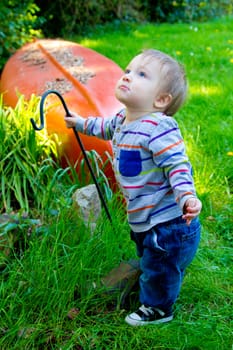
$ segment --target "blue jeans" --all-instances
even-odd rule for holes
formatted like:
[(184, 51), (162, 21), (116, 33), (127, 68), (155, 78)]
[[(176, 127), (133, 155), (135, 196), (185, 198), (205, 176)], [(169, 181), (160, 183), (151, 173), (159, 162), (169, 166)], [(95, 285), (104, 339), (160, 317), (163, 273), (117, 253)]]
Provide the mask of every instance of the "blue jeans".
[(159, 224), (145, 232), (135, 232), (131, 231), (131, 238), (136, 244), (138, 256), (141, 257), (140, 264), (142, 273), (139, 280), (140, 286), (140, 302), (145, 305), (159, 308), (168, 313), (172, 311), (172, 307), (176, 300), (179, 294), (185, 270), (193, 259), (199, 245), (201, 228), (198, 218), (193, 219), (189, 227), (181, 217), (179, 217), (167, 222)]

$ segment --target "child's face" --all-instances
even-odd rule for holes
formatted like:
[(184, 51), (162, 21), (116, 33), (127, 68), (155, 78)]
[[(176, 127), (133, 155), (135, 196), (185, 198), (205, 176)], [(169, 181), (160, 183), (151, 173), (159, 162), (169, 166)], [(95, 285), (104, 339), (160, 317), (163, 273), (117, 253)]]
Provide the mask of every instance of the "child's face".
[(158, 61), (150, 56), (144, 56), (140, 54), (132, 59), (132, 60), (127, 67), (124, 74), (117, 83), (115, 91), (115, 94), (118, 100), (123, 103), (126, 107), (134, 110), (139, 112), (146, 113), (156, 111), (155, 102), (159, 95), (160, 71), (160, 65)]

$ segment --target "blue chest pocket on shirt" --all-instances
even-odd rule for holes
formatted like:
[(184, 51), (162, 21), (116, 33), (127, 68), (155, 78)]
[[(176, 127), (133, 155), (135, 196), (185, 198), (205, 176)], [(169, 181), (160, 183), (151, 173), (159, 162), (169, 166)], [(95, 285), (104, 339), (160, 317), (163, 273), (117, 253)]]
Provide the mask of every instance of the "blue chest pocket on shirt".
[(121, 150), (120, 152), (119, 165), (119, 171), (123, 177), (124, 176), (131, 177), (136, 176), (141, 172), (142, 168), (140, 153), (139, 151), (131, 150), (130, 151), (126, 150)]

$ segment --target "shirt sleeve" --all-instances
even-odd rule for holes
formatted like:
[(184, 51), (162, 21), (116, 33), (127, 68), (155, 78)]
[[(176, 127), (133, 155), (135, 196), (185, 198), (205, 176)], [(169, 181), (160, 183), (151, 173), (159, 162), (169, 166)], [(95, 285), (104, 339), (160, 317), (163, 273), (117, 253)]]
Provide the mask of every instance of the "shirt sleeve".
[(150, 140), (149, 145), (150, 150), (153, 154), (154, 161), (158, 167), (163, 169), (164, 175), (167, 179), (175, 196), (176, 200), (182, 211), (187, 199), (196, 197), (196, 193), (192, 173), (192, 167), (186, 153), (183, 139), (178, 126), (174, 119), (166, 116), (163, 121), (161, 121), (159, 125), (153, 129)]
[(75, 128), (78, 132), (82, 132), (84, 134), (92, 136), (95, 136), (101, 139), (107, 140), (111, 140), (116, 126), (116, 122), (117, 114), (116, 116), (109, 118), (98, 117), (94, 117), (80, 118), (77, 123), (75, 127)]

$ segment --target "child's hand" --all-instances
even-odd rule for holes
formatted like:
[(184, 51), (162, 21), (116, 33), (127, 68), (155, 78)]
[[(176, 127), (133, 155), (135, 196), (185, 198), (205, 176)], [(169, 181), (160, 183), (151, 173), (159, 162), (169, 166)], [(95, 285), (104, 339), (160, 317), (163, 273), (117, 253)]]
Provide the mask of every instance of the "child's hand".
[(75, 127), (78, 122), (78, 119), (79, 121), (81, 117), (78, 115), (72, 112), (69, 116), (65, 116), (64, 120), (66, 124), (66, 125), (68, 128), (72, 128)]
[(184, 209), (184, 214), (182, 217), (187, 223), (188, 226), (194, 218), (199, 215), (202, 207), (202, 205), (201, 201), (197, 198), (190, 198), (185, 202)]

